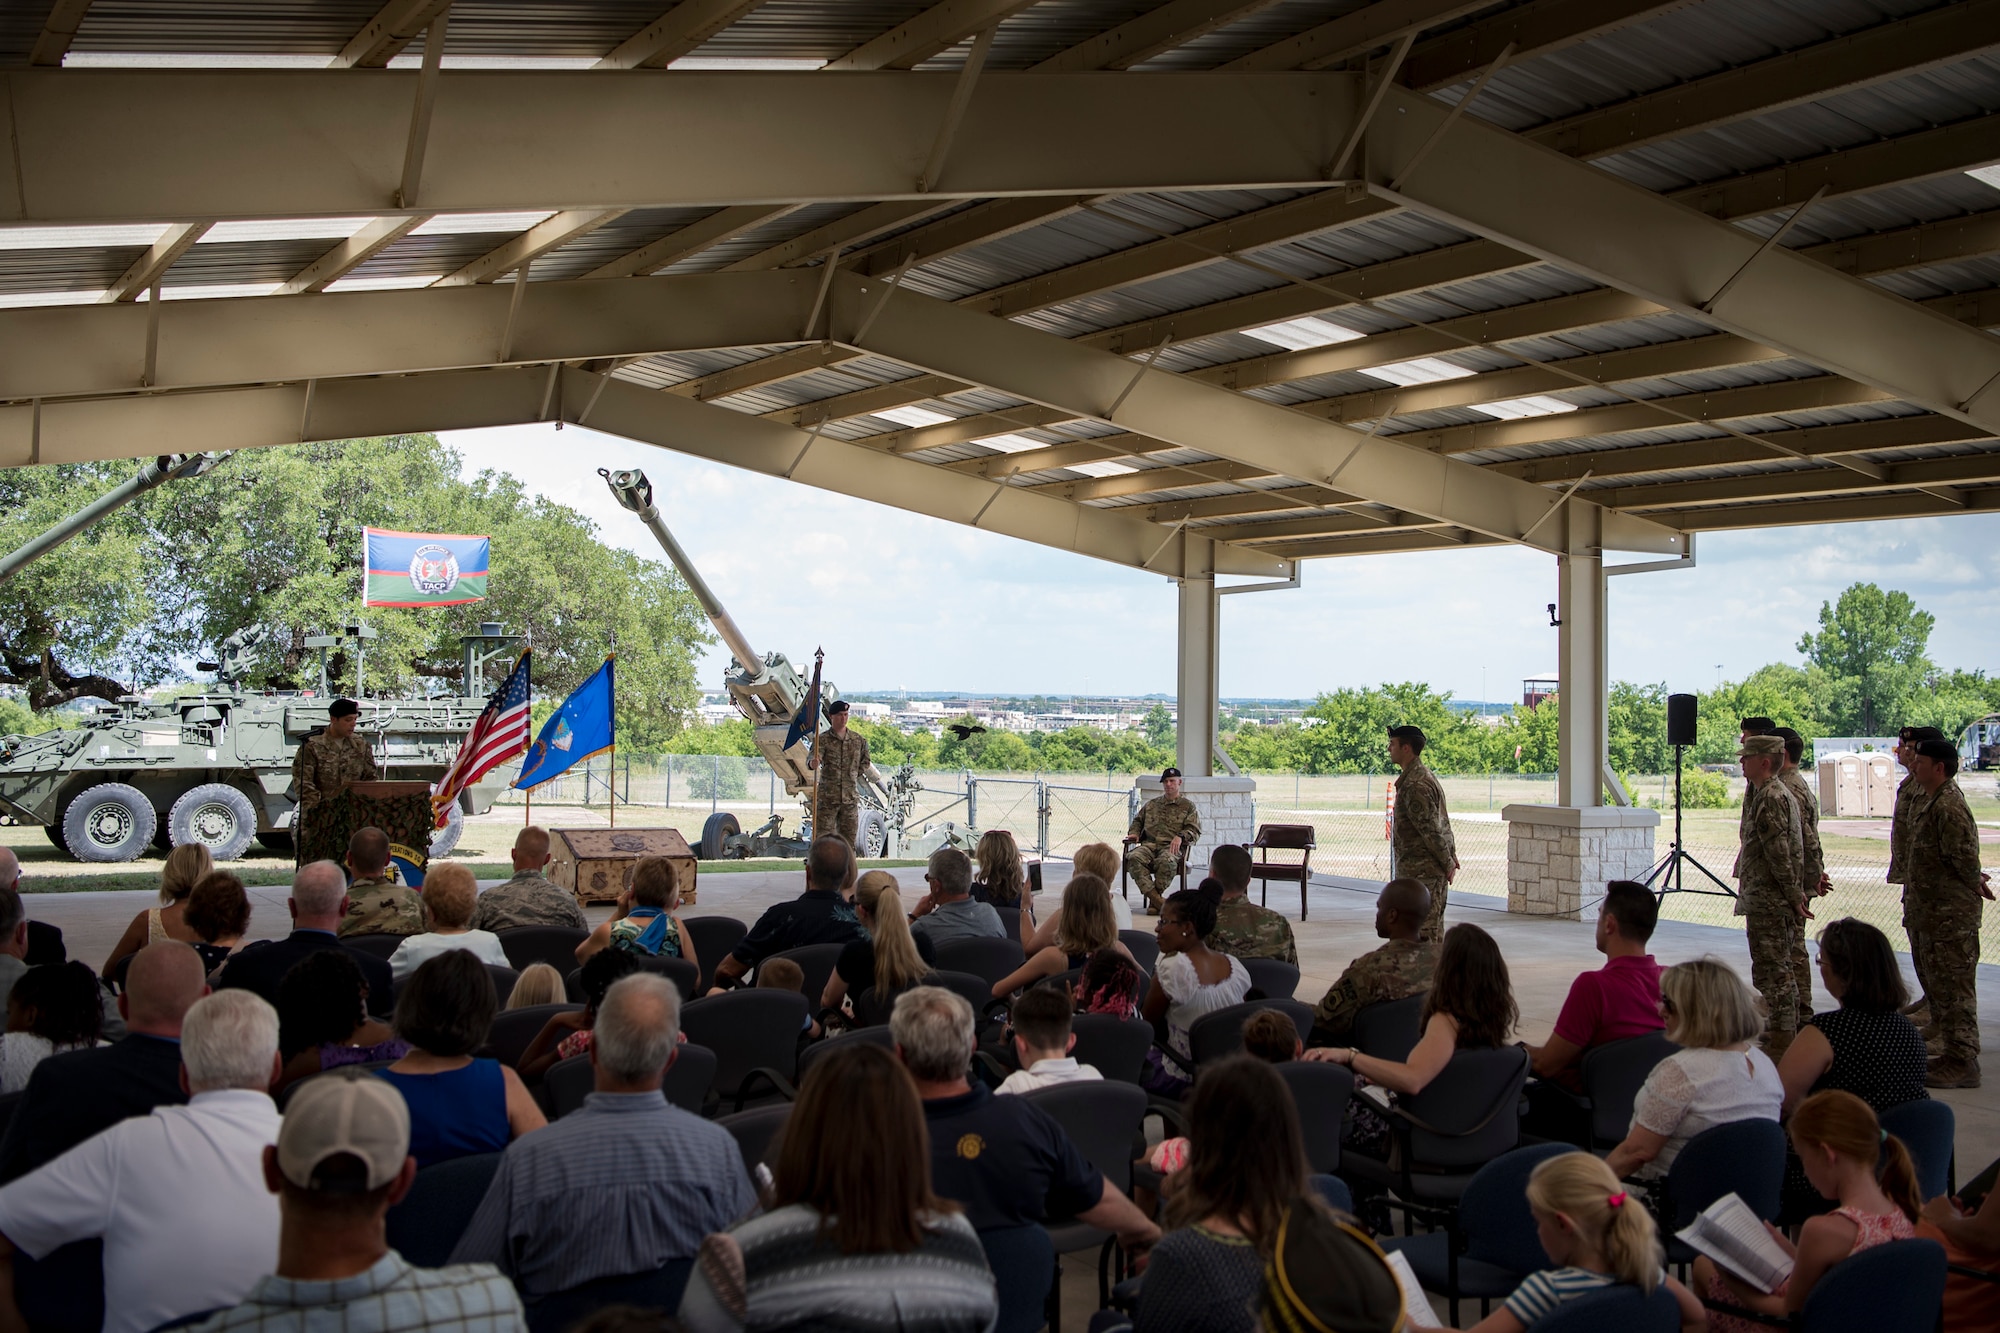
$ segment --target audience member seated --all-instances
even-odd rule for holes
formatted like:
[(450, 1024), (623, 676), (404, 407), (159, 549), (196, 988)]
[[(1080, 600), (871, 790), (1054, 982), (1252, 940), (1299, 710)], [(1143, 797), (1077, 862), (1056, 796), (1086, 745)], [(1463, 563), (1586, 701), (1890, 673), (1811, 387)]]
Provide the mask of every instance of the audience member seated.
[(898, 999), (890, 1024), (897, 1054), (915, 1081), (929, 1127), (932, 1178), (936, 1192), (965, 1206), (967, 1220), (979, 1231), (1043, 1224), (1048, 1218), (1075, 1218), (1114, 1235), (1128, 1254), (1141, 1260), (1160, 1233), (1121, 1190), (1087, 1161), (1054, 1119), (1027, 1097), (999, 1097), (967, 1080), (974, 1044), (974, 1017), (970, 1004), (956, 993), (936, 987), (917, 987)]
[(1076, 1040), (1072, 1028), (1073, 1010), (1070, 995), (1057, 985), (1040, 985), (1029, 988), (1013, 1005), (1010, 1025), (1013, 1047), (1019, 1068), (1004, 1079), (996, 1090), (999, 1094), (1021, 1094), (1064, 1083), (1101, 1081), (1102, 1075), (1094, 1066), (1078, 1063), (1071, 1054)]
[[(1705, 1298), (1781, 1318), (1799, 1313), (1815, 1284), (1828, 1270), (1851, 1254), (1889, 1241), (1913, 1238), (1920, 1205), (1914, 1163), (1901, 1140), (1883, 1132), (1873, 1110), (1854, 1094), (1836, 1090), (1814, 1094), (1795, 1110), (1788, 1131), (1811, 1185), (1821, 1197), (1838, 1202), (1837, 1210), (1805, 1220), (1795, 1245), (1779, 1230), (1766, 1226), (1773, 1238), (1795, 1259), (1791, 1274), (1775, 1293), (1761, 1293), (1701, 1255), (1694, 1263), (1695, 1288)], [(1719, 1311), (1709, 1316), (1709, 1328), (1717, 1333), (1755, 1333), (1761, 1324)]]
[(304, 957), (319, 950), (342, 949), (354, 958), (369, 986), (371, 1012), (387, 1014), (394, 994), (394, 978), (386, 960), (342, 944), (336, 932), (347, 905), (344, 871), (335, 862), (322, 860), (298, 869), (287, 904), (295, 927), (286, 939), (254, 943), (233, 954), (213, 980), (217, 989), (247, 988), (275, 1006), (283, 977)]
[(0, 1096), (23, 1091), (36, 1067), (51, 1055), (97, 1047), (103, 1015), (102, 993), (97, 976), (83, 963), (70, 961), (30, 968), (8, 994), (6, 1032), (0, 1036)]
[(463, 864), (446, 863), (427, 872), (420, 909), (428, 924), (428, 931), (407, 934), (388, 960), (395, 980), (400, 984), (424, 962), (451, 950), (468, 951), (483, 963), (503, 967), (512, 966), (496, 934), (489, 931), (469, 928), (479, 894), (473, 871)]
[(711, 995), (736, 987), (755, 966), (771, 955), (803, 946), (822, 943), (845, 943), (869, 938), (850, 900), (857, 868), (852, 847), (840, 835), (832, 834), (815, 839), (807, 859), (807, 890), (796, 899), (769, 907), (733, 951), (716, 966)]
[(1111, 950), (1131, 961), (1130, 952), (1119, 939), (1108, 883), (1093, 873), (1074, 873), (1065, 887), (1061, 910), (1051, 918), (1057, 923), (1050, 933), (1050, 943), (1028, 956), (1023, 966), (993, 985), (994, 998), (1007, 998), (1043, 980), (1086, 965), (1095, 954)]
[(1620, 1283), (1649, 1294), (1664, 1282), (1679, 1307), (1682, 1329), (1692, 1333), (1704, 1327), (1705, 1313), (1695, 1294), (1663, 1272), (1663, 1250), (1652, 1218), (1637, 1198), (1629, 1195), (1601, 1159), (1579, 1151), (1544, 1160), (1531, 1174), (1526, 1193), (1540, 1244), (1556, 1267), (1538, 1271), (1527, 1277), (1501, 1307), (1473, 1326), (1473, 1333), (1521, 1333), (1570, 1300)]
[[(1157, 1025), (1164, 1017), (1169, 1048), (1184, 1060), (1192, 1060), (1188, 1029), (1203, 1015), (1242, 1001), (1251, 985), (1249, 973), (1239, 959), (1210, 949), (1205, 941), (1215, 927), (1216, 903), (1196, 890), (1181, 890), (1167, 896), (1154, 931), (1161, 953), (1141, 1012), (1146, 1020)], [(1162, 1095), (1177, 1096), (1190, 1082), (1179, 1068), (1166, 1062), (1156, 1048), (1148, 1054), (1147, 1088)]]
[(594, 956), (581, 970), (578, 980), (585, 997), (585, 1008), (552, 1014), (519, 1059), (518, 1068), (523, 1080), (538, 1081), (551, 1068), (562, 1060), (586, 1053), (591, 1049), (593, 1027), (606, 993), (615, 982), (642, 969), (636, 956), (617, 950), (605, 950)]
[(1421, 881), (1405, 878), (1389, 881), (1378, 896), (1374, 921), (1375, 934), (1387, 943), (1352, 960), (1316, 1006), (1308, 1046), (1350, 1045), (1356, 1014), (1370, 1005), (1402, 999), (1429, 991), (1437, 964), (1440, 944), (1419, 938), (1428, 913), (1429, 895)]
[[(1988, 1166), (1977, 1179), (1989, 1187), (1975, 1201), (1969, 1188), (1963, 1196), (1940, 1196), (1925, 1203), (1917, 1235), (1943, 1244), (1949, 1263), (2000, 1277), (2000, 1201), (2000, 1191), (1991, 1188), (1998, 1162)], [(1949, 1272), (1943, 1304), (1943, 1329), (1948, 1333), (1986, 1333), (2000, 1326), (2000, 1282), (1964, 1273)]]
[(1121, 942), (1092, 952), (1083, 966), (1074, 988), (1076, 1012), (1104, 1014), (1128, 1020), (1137, 1018), (1145, 975)]
[(1263, 1273), (1292, 1204), (1307, 1193), (1307, 1175), (1301, 1131), (1293, 1098), (1274, 1070), (1258, 1058), (1238, 1055), (1203, 1070), (1187, 1102), (1188, 1146), (1186, 1169), (1178, 1173), (1164, 1216), (1171, 1229), (1152, 1251), (1135, 1321), (1137, 1333), (1257, 1333)]
[(316, 1073), (348, 1065), (398, 1060), (409, 1053), (411, 1046), (380, 1021), (370, 1017), (367, 1010), (368, 987), (364, 978), (347, 950), (323, 950), (305, 957), (286, 976), (279, 990), (280, 1048), (286, 1062), (278, 1083), (279, 1087)]
[(680, 993), (666, 977), (640, 972), (617, 981), (603, 997), (590, 1051), (596, 1084), (582, 1108), (512, 1145), (452, 1256), (453, 1262), (493, 1263), (509, 1276), (529, 1301), (600, 1278), (647, 1273), (694, 1255), (706, 1235), (723, 1230), (758, 1202), (730, 1132), (668, 1103), (660, 1092), (663, 1076), (679, 1053)]
[(480, 894), (470, 927), (495, 933), (524, 926), (557, 926), (588, 930), (588, 923), (573, 893), (555, 886), (542, 874), (550, 859), (550, 839), (546, 830), (529, 824), (518, 833), (510, 856), (515, 873), (511, 879)]
[(1755, 1044), (1765, 1028), (1757, 997), (1727, 965), (1711, 956), (1669, 967), (1661, 977), (1661, 1008), (1667, 1037), (1683, 1048), (1654, 1067), (1637, 1096), (1629, 1135), (1606, 1158), (1618, 1177), (1634, 1176), (1643, 1181), (1663, 1181), (1676, 1155), (1697, 1134), (1716, 1125), (1752, 1118), (1778, 1119), (1783, 1093), (1775, 1066)]
[(509, 1142), (548, 1123), (517, 1073), (493, 1060), (471, 1054), (484, 1043), (497, 1007), (496, 992), (485, 965), (468, 952), (453, 949), (422, 964), (401, 988), (394, 1009), (394, 1033), (412, 1048), (392, 1065), (373, 1072), (396, 1088), (409, 1108), (412, 1124), (411, 1152), (421, 1168), (458, 1157), (503, 1150)]
[[(390, 839), (380, 828), (366, 827), (353, 831), (344, 863), (351, 876), (348, 887), (349, 905), (338, 930), (341, 937), (370, 934), (414, 935), (426, 929), (422, 898), (410, 888), (393, 881)], [(439, 866), (439, 870), (457, 867)], [(426, 897), (430, 880), (426, 879)]]
[(761, 1213), (705, 1240), (678, 1314), (685, 1333), (827, 1328), (832, 1310), (843, 1328), (922, 1329), (929, 1333), (984, 1333), (998, 1316), (998, 1296), (979, 1238), (959, 1205), (932, 1193), (931, 1150), (922, 1105), (909, 1075), (886, 1050), (865, 1043), (831, 1053), (809, 1070), (778, 1143), (775, 1176)]
[(845, 1000), (873, 987), (879, 1013), (858, 1021), (870, 1027), (884, 1022), (896, 996), (921, 980), (935, 967), (935, 948), (928, 938), (914, 935), (909, 928), (897, 881), (887, 870), (870, 870), (859, 877), (854, 904), (856, 914), (869, 937), (845, 945), (819, 999), (821, 1010), (841, 1008)]
[(1243, 1043), (1245, 1052), (1270, 1064), (1284, 1063), (1303, 1057), (1304, 1047), (1292, 1018), (1281, 1009), (1265, 1009), (1252, 1014), (1243, 1027)]
[(175, 1320), (237, 1303), (277, 1260), (278, 1209), (262, 1178), (263, 1152), (276, 1138), (281, 1120), (267, 1091), (278, 1071), (278, 1015), (259, 996), (239, 991), (202, 997), (187, 1012), (181, 1035), (182, 1080), (191, 1097), (187, 1106), (164, 1106), (111, 1127), (0, 1190), (0, 1325), (23, 1327), (13, 1304), (12, 1254), (17, 1250), (38, 1260), (71, 1241), (102, 1239), (106, 1333), (143, 1333)]
[(108, 981), (114, 979), (119, 961), (148, 944), (168, 940), (194, 944), (201, 936), (183, 919), (187, 902), (198, 883), (214, 869), (208, 847), (196, 841), (175, 846), (169, 853), (161, 871), (159, 906), (142, 911), (135, 915), (106, 958), (100, 974)]
[(113, 1044), (51, 1057), (36, 1067), (0, 1142), (0, 1183), (12, 1181), (126, 1118), (147, 1115), (156, 1107), (185, 1103), (187, 1096), (181, 1084), (181, 1032), (189, 1007), (207, 991), (202, 963), (191, 947), (175, 941), (143, 946), (128, 966), (125, 992), (116, 1000), (127, 1026), (127, 1036)]
[(509, 1010), (566, 1002), (567, 996), (565, 979), (562, 973), (549, 963), (537, 962), (522, 970), (503, 1008)]
[(409, 1154), (410, 1118), (398, 1095), (375, 1079), (341, 1078), (303, 1089), (292, 1099), (275, 1145), (263, 1149), (264, 1184), (278, 1199), (280, 1222), (276, 1270), (257, 1283), (242, 1303), (201, 1325), (205, 1333), (242, 1329), (262, 1333), (297, 1333), (335, 1327), (354, 1333), (475, 1333), (523, 1327), (523, 1312), (513, 1286), (490, 1265), (469, 1265), (430, 1270), (416, 1268), (387, 1246), (386, 1213), (409, 1193), (417, 1168)]
[(640, 857), (633, 869), (631, 882), (619, 896), (613, 917), (596, 928), (574, 951), (579, 964), (608, 946), (650, 957), (664, 956), (682, 958), (699, 968), (700, 962), (677, 914), (682, 901), (673, 862), (663, 856)]
[(12, 987), (27, 970), (28, 936), (29, 932), (24, 900), (18, 889), (20, 876), (17, 862), (11, 849), (0, 847), (0, 1002), (4, 1002)]
[(930, 854), (925, 877), (930, 890), (914, 909), (913, 932), (936, 945), (959, 939), (1006, 938), (1006, 932), (994, 907), (971, 897), (972, 867), (970, 859), (956, 848), (944, 847)]
[(1336, 1329), (1343, 1333), (1407, 1333), (1404, 1296), (1379, 1247), (1351, 1220), (1335, 1212), (1316, 1196), (1294, 1200), (1280, 1227), (1262, 1286), (1261, 1309), (1265, 1328), (1271, 1330)]
[[(795, 959), (775, 957), (765, 961), (758, 969), (755, 981), (755, 988), (788, 991), (803, 996), (805, 981), (803, 969)], [(822, 1036), (821, 1028), (809, 1005), (801, 1024), (800, 1035), (801, 1043)]]
[(241, 880), (229, 872), (214, 872), (203, 877), (188, 898), (184, 921), (199, 937), (193, 946), (203, 962), (206, 971), (212, 974), (242, 947), (251, 921), (251, 906)]
[(1594, 945), (1608, 959), (1602, 968), (1575, 977), (1549, 1038), (1543, 1045), (1528, 1047), (1534, 1075), (1576, 1092), (1581, 1092), (1580, 1060), (1588, 1050), (1616, 1041), (1661, 1030), (1664, 1025), (1660, 1012), (1660, 967), (1645, 949), (1658, 919), (1658, 902), (1645, 886), (1629, 880), (1610, 882), (1596, 921)]
[(1027, 892), (1027, 870), (1013, 835), (1006, 830), (994, 829), (983, 834), (975, 848), (976, 876), (971, 886), (972, 897), (979, 902), (1022, 909), (1024, 918), (1033, 916), (1031, 897)]
[[(1122, 854), (1107, 843), (1099, 842), (1081, 846), (1071, 855), (1072, 875), (1091, 874), (1101, 879), (1109, 886), (1118, 882), (1122, 866)], [(1053, 943), (1060, 913), (1059, 908), (1037, 917), (1031, 935), (1028, 929), (1027, 912), (1023, 917), (1023, 950), (1030, 956)], [(1110, 899), (1117, 929), (1132, 929), (1130, 905), (1122, 896), (1112, 894)]]
[(1210, 853), (1209, 872), (1220, 888), (1215, 928), (1207, 942), (1212, 949), (1241, 959), (1272, 958), (1297, 966), (1298, 955), (1292, 926), (1281, 913), (1251, 902), (1247, 896), (1254, 866), (1248, 849), (1234, 844), (1223, 844)]
[(1803, 1102), (1809, 1094), (1831, 1089), (1854, 1093), (1876, 1111), (1928, 1096), (1924, 1084), (1927, 1060), (1921, 1031), (1900, 1011), (1909, 999), (1891, 943), (1881, 929), (1854, 918), (1843, 918), (1829, 923), (1819, 934), (1818, 966), (1821, 978), (1839, 1008), (1814, 1015), (1788, 1047), (1778, 1065), (1788, 1111)]
[[(1347, 1064), (1356, 1074), (1399, 1094), (1412, 1095), (1420, 1092), (1444, 1070), (1458, 1050), (1493, 1049), (1505, 1043), (1518, 1023), (1519, 1010), (1512, 992), (1510, 974), (1496, 942), (1487, 932), (1469, 923), (1459, 923), (1445, 932), (1433, 983), (1420, 1012), (1421, 1036), (1405, 1062), (1392, 1061), (1345, 1047), (1324, 1047), (1306, 1051), (1304, 1059)], [(1369, 1107), (1353, 1106), (1347, 1142), (1354, 1149), (1385, 1158), (1390, 1145), (1389, 1126)]]

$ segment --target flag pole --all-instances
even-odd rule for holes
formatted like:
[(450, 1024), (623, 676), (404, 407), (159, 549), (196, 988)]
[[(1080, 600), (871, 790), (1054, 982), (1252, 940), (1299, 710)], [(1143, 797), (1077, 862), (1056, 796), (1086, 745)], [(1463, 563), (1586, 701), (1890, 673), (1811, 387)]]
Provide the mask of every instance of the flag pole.
[[(813, 715), (812, 734), (807, 737), (816, 758), (818, 721), (822, 711), (818, 691), (824, 654), (823, 648), (815, 648), (815, 692), (811, 704)], [(816, 763), (812, 770), (814, 778), (811, 805), (811, 823), (813, 840), (817, 840), (823, 832), (819, 819), (819, 800), (823, 773)]]
[(615, 630), (611, 639), (612, 651), (607, 653), (606, 664), (610, 671), (610, 692), (609, 723), (611, 743), (607, 751), (609, 762), (607, 786), (608, 799), (609, 827), (615, 829), (617, 797), (616, 743)]

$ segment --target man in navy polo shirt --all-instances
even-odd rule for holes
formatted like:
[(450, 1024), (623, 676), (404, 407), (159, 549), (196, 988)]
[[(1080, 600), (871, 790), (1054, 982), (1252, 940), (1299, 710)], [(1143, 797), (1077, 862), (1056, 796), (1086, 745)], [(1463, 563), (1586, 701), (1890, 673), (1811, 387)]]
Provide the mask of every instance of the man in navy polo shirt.
[(799, 898), (769, 907), (733, 951), (716, 966), (715, 985), (708, 993), (719, 994), (738, 985), (743, 977), (766, 958), (791, 949), (822, 943), (848, 943), (871, 938), (860, 922), (851, 901), (857, 871), (853, 848), (839, 835), (826, 835), (814, 841), (807, 860), (807, 889)]
[(1159, 1228), (1082, 1156), (1058, 1123), (1026, 1097), (996, 1097), (983, 1086), (972, 1087), (967, 1076), (974, 1045), (974, 1017), (970, 1004), (956, 993), (936, 987), (916, 987), (897, 998), (890, 1025), (897, 1051), (923, 1097), (932, 1143), (932, 1188), (941, 1196), (962, 1204), (973, 1227), (982, 1233), (1073, 1218), (1114, 1234), (1129, 1255), (1142, 1255), (1160, 1238)]

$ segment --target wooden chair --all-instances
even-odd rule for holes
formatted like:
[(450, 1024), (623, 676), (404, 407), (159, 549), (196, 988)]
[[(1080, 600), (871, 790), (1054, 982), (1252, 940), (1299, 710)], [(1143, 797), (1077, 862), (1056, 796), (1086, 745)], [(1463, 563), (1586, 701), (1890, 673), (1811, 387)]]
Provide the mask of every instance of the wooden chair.
[[(1260, 881), (1260, 902), (1268, 907), (1268, 880), (1275, 879), (1298, 882), (1300, 889), (1302, 922), (1307, 916), (1307, 889), (1310, 878), (1309, 858), (1317, 843), (1314, 826), (1303, 824), (1260, 824), (1254, 841), (1246, 846), (1259, 854), (1252, 868), (1252, 876)], [(1276, 862), (1269, 859), (1269, 853), (1276, 850), (1299, 851), (1303, 854), (1300, 863)]]

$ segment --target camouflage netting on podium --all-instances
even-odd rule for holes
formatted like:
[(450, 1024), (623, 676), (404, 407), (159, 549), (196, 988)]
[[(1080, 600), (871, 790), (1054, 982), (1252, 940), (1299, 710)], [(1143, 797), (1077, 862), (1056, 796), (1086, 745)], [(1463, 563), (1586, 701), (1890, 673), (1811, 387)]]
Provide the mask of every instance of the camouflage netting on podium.
[(427, 857), (433, 825), (433, 813), (427, 793), (381, 798), (350, 791), (338, 795), (307, 819), (296, 843), (298, 865), (317, 860), (343, 861), (353, 830), (371, 826), (383, 829), (393, 847), (404, 847)]

